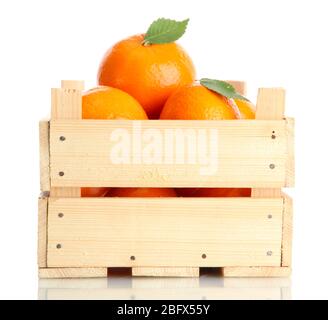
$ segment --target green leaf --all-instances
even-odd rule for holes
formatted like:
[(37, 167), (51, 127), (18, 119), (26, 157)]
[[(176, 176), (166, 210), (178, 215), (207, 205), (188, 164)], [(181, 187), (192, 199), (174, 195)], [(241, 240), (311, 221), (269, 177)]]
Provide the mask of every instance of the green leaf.
[(248, 101), (248, 99), (236, 92), (236, 89), (230, 84), (224, 81), (211, 79), (205, 78), (200, 79), (200, 84), (209, 89), (228, 98), (230, 98), (244, 100)]
[(160, 18), (152, 23), (146, 33), (143, 43), (144, 45), (157, 44), (161, 44), (173, 42), (180, 38), (184, 34), (186, 30), (189, 19), (181, 21), (177, 21), (163, 18)]

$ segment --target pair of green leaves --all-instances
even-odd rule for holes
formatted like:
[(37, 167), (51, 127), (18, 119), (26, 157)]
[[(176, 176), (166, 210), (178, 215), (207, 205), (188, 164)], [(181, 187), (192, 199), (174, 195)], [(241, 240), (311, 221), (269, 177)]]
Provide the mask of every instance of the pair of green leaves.
[[(189, 20), (177, 21), (169, 19), (161, 18), (152, 23), (146, 33), (144, 38), (143, 45), (159, 44), (163, 44), (173, 42), (177, 40), (185, 33)], [(226, 82), (218, 80), (204, 78), (200, 80), (200, 84), (207, 88), (228, 98), (232, 98), (236, 99), (247, 100), (246, 98), (237, 93), (234, 87), (230, 84)]]

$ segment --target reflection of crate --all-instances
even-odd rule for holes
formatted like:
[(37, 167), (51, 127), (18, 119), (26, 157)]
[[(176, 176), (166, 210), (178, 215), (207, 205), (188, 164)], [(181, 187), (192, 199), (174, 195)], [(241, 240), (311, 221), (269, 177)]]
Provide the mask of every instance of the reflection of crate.
[(292, 295), (289, 278), (220, 278), (214, 275), (207, 274), (198, 278), (160, 278), (130, 277), (122, 275), (118, 276), (109, 275), (109, 278), (89, 279), (40, 279), (38, 294), (40, 300), (243, 300), (290, 300)]
[[(74, 81), (63, 81), (61, 89), (52, 89), (52, 121), (40, 122), (41, 162), (41, 187), (43, 195), (39, 201), (39, 277), (101, 277), (107, 275), (107, 268), (120, 267), (131, 267), (133, 275), (182, 276), (198, 276), (200, 267), (213, 267), (222, 268), (224, 276), (289, 276), (291, 261), (292, 203), (290, 198), (281, 192), (281, 188), (293, 186), (294, 167), (293, 144), (293, 119), (284, 119), (284, 89), (259, 89), (256, 120), (200, 121), (181, 121), (81, 120), (81, 91), (84, 84)], [(143, 129), (155, 129), (161, 133), (168, 129), (182, 128), (191, 129), (218, 129), (218, 171), (210, 176), (200, 174), (200, 164), (141, 164), (129, 163), (118, 165), (111, 162), (109, 155), (112, 145), (109, 133), (118, 128), (131, 132), (136, 123)], [(80, 198), (80, 187), (252, 187), (252, 197), (248, 198)], [(242, 93), (244, 85), (239, 82), (238, 86)]]

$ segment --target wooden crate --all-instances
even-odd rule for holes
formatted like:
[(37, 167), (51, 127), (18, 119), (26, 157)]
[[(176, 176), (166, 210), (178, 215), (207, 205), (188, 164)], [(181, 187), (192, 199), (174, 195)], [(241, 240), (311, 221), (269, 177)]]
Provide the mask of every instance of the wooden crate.
[[(108, 268), (125, 267), (132, 268), (132, 276), (166, 276), (197, 277), (201, 267), (219, 268), (225, 277), (288, 277), (291, 270), (292, 225), (292, 201), (280, 188), (294, 186), (293, 119), (284, 117), (284, 90), (279, 88), (259, 89), (257, 103), (256, 120), (192, 121), (147, 120), (143, 121), (115, 120), (81, 120), (81, 94), (84, 82), (74, 81), (62, 81), (62, 89), (52, 89), (51, 121), (40, 121), (41, 196), (39, 200), (39, 247), (38, 254), (39, 276), (45, 278), (106, 277)], [(108, 157), (113, 145), (109, 137), (113, 130), (122, 128), (129, 132), (135, 131), (135, 126), (155, 130), (162, 133), (169, 129), (216, 129), (219, 137), (217, 158), (219, 170), (210, 176), (200, 174), (200, 163), (184, 164), (145, 164), (137, 163), (113, 164)], [(81, 198), (80, 187), (252, 187), (252, 197), (245, 198)], [(245, 83), (233, 82), (240, 92), (245, 93)]]

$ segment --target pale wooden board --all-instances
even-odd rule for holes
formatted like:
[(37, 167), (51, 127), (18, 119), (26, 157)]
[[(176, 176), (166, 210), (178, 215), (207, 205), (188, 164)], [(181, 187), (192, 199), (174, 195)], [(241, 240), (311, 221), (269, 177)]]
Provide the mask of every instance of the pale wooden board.
[[(279, 266), (281, 262), (281, 247), (283, 199), (221, 198), (109, 198), (89, 198), (53, 199), (49, 198), (48, 230), (48, 266), (53, 267), (189, 267), (251, 266)], [(57, 213), (63, 213), (65, 217), (59, 218)], [(202, 258), (202, 254), (207, 254), (206, 260)], [(268, 256), (267, 251), (272, 251), (272, 255)], [(268, 219), (268, 214), (272, 214), (272, 219)], [(57, 249), (57, 244), (61, 244), (61, 248)], [(130, 256), (135, 256), (135, 260), (131, 260)]]
[(199, 277), (199, 268), (195, 267), (163, 267), (159, 268), (145, 267), (134, 267), (136, 268), (132, 268), (132, 276), (141, 276), (162, 277)]
[(50, 170), (49, 147), (49, 121), (40, 121), (39, 124), (39, 143), (40, 165), (40, 188), (42, 192), (49, 192), (50, 190)]
[(294, 161), (295, 163), (294, 144), (294, 119), (292, 118), (286, 118), (287, 130), (287, 162), (286, 166), (287, 170), (286, 177), (286, 187), (294, 187), (295, 181), (295, 166)]
[(280, 188), (254, 188), (253, 187), (251, 196), (257, 198), (280, 198), (282, 194)]
[(39, 268), (39, 278), (53, 278), (51, 279), (60, 278), (92, 278), (107, 277), (107, 268)]
[[(285, 90), (278, 88), (273, 88), (269, 89), (259, 89), (257, 101), (256, 119), (271, 120), (278, 120), (284, 118), (285, 104)], [(294, 185), (294, 139), (293, 141), (294, 133), (294, 123), (293, 119), (286, 119), (287, 129), (286, 160), (286, 181), (285, 186), (289, 187)], [(281, 265), (289, 267), (291, 266), (290, 255), (291, 257), (291, 231), (292, 223), (289, 212), (290, 206), (286, 202), (287, 197), (285, 199), (285, 209), (283, 219), (282, 257), (282, 261)], [(252, 197), (281, 197), (281, 189), (252, 189)], [(274, 276), (276, 269), (259, 269), (259, 271), (251, 269), (252, 272), (258, 272), (260, 276), (263, 272), (263, 276)], [(283, 268), (278, 271), (278, 276), (282, 273), (286, 273), (286, 277), (290, 275), (290, 268)], [(245, 272), (247, 276), (247, 271), (242, 270), (241, 273)], [(224, 273), (229, 272), (224, 269)], [(276, 136), (275, 140), (280, 138)]]
[[(82, 91), (84, 87), (84, 81), (64, 80), (61, 83), (61, 88), (53, 88), (51, 92), (52, 93), (51, 116), (51, 120), (60, 119), (82, 119)], [(50, 196), (55, 197), (81, 197), (81, 189), (75, 186), (72, 189), (72, 186), (64, 186), (68, 188), (58, 188), (51, 182)], [(65, 141), (60, 141), (58, 136), (58, 141), (64, 145)], [(64, 171), (61, 168), (60, 171)]]
[[(281, 88), (260, 88), (258, 91), (257, 101), (256, 108), (256, 114), (255, 116), (256, 120), (278, 120), (283, 119), (284, 115), (285, 107), (285, 90)], [(272, 188), (270, 189), (252, 189), (252, 197), (281, 197), (281, 188)], [(276, 139), (273, 139), (273, 141), (280, 139), (280, 136), (276, 134), (276, 130), (272, 130), (272, 134), (276, 136)], [(286, 152), (286, 166), (288, 166), (288, 152)], [(286, 150), (288, 151), (288, 140), (286, 146)], [(286, 173), (286, 182), (287, 184), (287, 171)], [(276, 165), (273, 159), (272, 163)]]
[(284, 117), (285, 107), (285, 90), (282, 88), (260, 88), (258, 91), (257, 101), (256, 108), (256, 119), (267, 120), (279, 120)]
[(290, 267), (292, 263), (292, 242), (293, 220), (293, 204), (292, 200), (288, 195), (284, 194), (283, 193), (284, 199), (284, 205), (283, 220), (282, 241), (282, 266)]
[(63, 88), (53, 88), (51, 91), (52, 100), (51, 117), (52, 120), (57, 119), (80, 119), (82, 116), (82, 102), (81, 91), (78, 89), (61, 87)]
[(80, 188), (74, 187), (52, 187), (51, 189), (50, 196), (53, 197), (68, 197), (66, 198), (75, 197), (80, 197), (81, 195), (81, 193)]
[(226, 277), (289, 277), (291, 273), (291, 269), (288, 267), (280, 267), (261, 266), (257, 267), (224, 267), (223, 270), (223, 276)]
[(46, 198), (39, 198), (38, 203), (38, 264), (39, 268), (46, 267), (47, 265), (47, 219), (48, 203), (48, 199)]
[[(165, 120), (161, 121), (151, 120), (135, 122), (120, 120), (111, 121), (95, 120), (59, 120), (51, 121), (50, 128), (51, 160), (51, 181), (53, 187), (150, 187), (284, 187), (286, 180), (286, 155), (287, 133), (285, 121), (256, 121), (252, 120), (228, 121), (175, 121)], [(206, 167), (198, 161), (196, 164), (136, 164), (132, 162), (125, 164), (116, 164), (111, 161), (110, 153), (115, 143), (110, 141), (110, 134), (117, 129), (126, 129), (131, 135), (137, 122), (144, 129), (154, 129), (164, 134), (166, 129), (213, 129), (218, 130), (218, 156), (214, 158), (218, 166), (217, 172), (212, 175), (204, 175), (199, 169)], [(271, 139), (272, 130), (276, 131), (277, 139)], [(67, 138), (63, 143), (58, 138), (63, 135)], [(275, 163), (275, 169), (268, 168), (271, 163)], [(65, 176), (59, 176), (59, 171), (65, 171)], [(129, 145), (125, 146), (129, 151)], [(182, 152), (180, 146), (178, 151)]]

